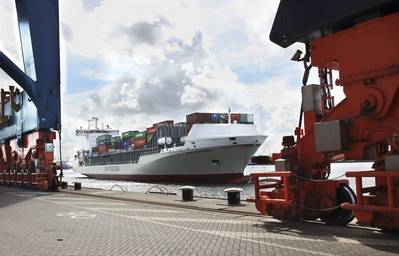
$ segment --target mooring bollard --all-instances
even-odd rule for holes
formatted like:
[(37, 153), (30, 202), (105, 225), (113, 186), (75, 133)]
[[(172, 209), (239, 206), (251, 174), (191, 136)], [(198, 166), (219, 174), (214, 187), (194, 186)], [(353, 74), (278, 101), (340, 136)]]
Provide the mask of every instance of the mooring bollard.
[(79, 182), (74, 182), (74, 190), (81, 190), (81, 183)]
[(63, 189), (67, 189), (68, 185), (68, 183), (64, 181), (62, 181), (61, 184), (61, 188)]
[(240, 194), (243, 190), (240, 188), (227, 188), (229, 189), (225, 189), (224, 192), (227, 193), (227, 197), (228, 205), (232, 205), (233, 206), (240, 205), (241, 200), (240, 199)]
[(195, 188), (196, 187), (190, 186), (183, 186), (179, 188), (182, 192), (182, 200), (185, 201), (193, 201), (193, 192)]

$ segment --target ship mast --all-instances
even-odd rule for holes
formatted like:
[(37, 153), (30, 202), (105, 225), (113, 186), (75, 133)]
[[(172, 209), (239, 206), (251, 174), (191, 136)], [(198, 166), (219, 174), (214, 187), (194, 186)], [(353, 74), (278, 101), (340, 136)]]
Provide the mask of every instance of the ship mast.
[[(84, 136), (86, 139), (90, 147), (95, 147), (96, 145), (96, 138), (104, 134), (110, 134), (113, 136), (119, 136), (119, 130), (115, 130), (111, 128), (110, 128), (108, 124), (106, 129), (104, 129), (104, 125), (102, 123), (102, 129), (98, 129), (98, 117), (92, 117), (91, 119), (87, 120), (88, 124), (87, 129), (83, 129), (81, 126), (79, 130), (78, 128), (75, 133), (76, 136)], [(94, 127), (91, 126), (92, 122), (94, 122)]]

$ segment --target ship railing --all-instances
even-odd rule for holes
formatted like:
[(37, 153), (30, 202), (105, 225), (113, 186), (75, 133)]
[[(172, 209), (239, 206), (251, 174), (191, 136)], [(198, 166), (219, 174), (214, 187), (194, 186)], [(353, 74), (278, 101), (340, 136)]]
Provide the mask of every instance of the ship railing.
[(96, 156), (91, 158), (86, 165), (89, 166), (99, 165), (116, 164), (127, 164), (138, 163), (140, 156), (152, 154), (161, 152), (159, 151), (161, 150), (157, 147), (153, 147), (149, 148), (143, 149), (121, 152), (116, 153), (112, 153)]

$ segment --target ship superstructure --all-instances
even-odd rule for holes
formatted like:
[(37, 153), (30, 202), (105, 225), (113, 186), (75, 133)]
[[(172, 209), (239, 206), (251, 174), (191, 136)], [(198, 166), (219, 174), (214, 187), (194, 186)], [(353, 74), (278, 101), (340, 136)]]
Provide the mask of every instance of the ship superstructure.
[(98, 127), (98, 117), (92, 117), (92, 118), (88, 120), (88, 124), (86, 130), (85, 128), (81, 127), (75, 131), (75, 135), (78, 136), (84, 136), (86, 139), (90, 148), (94, 147), (98, 144), (96, 140), (99, 136), (103, 135), (108, 134), (114, 137), (115, 136), (119, 136), (119, 130), (111, 129), (107, 124), (105, 128), (104, 127), (103, 123), (101, 128)]

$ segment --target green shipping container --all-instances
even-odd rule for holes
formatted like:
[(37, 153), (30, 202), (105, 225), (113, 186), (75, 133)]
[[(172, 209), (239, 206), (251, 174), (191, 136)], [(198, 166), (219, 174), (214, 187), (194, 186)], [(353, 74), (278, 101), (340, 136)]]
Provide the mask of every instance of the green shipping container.
[(148, 144), (151, 140), (153, 136), (152, 134), (148, 134), (147, 137), (147, 142)]
[(105, 141), (110, 140), (112, 136), (109, 134), (104, 134), (99, 136), (95, 139), (98, 141)]
[(134, 135), (134, 138), (139, 138), (146, 137), (147, 134), (146, 131), (141, 131), (143, 132), (139, 132)]
[(115, 136), (117, 137), (113, 137), (111, 138), (111, 142), (114, 142), (112, 143), (116, 142), (120, 142), (121, 141), (121, 137), (119, 136)]
[(123, 139), (130, 138), (134, 137), (136, 133), (139, 133), (139, 131), (128, 131), (123, 133), (122, 132), (122, 137)]
[(227, 123), (228, 121), (228, 114), (219, 114), (219, 123)]
[(248, 119), (247, 114), (240, 114), (240, 123), (247, 123), (248, 121)]

